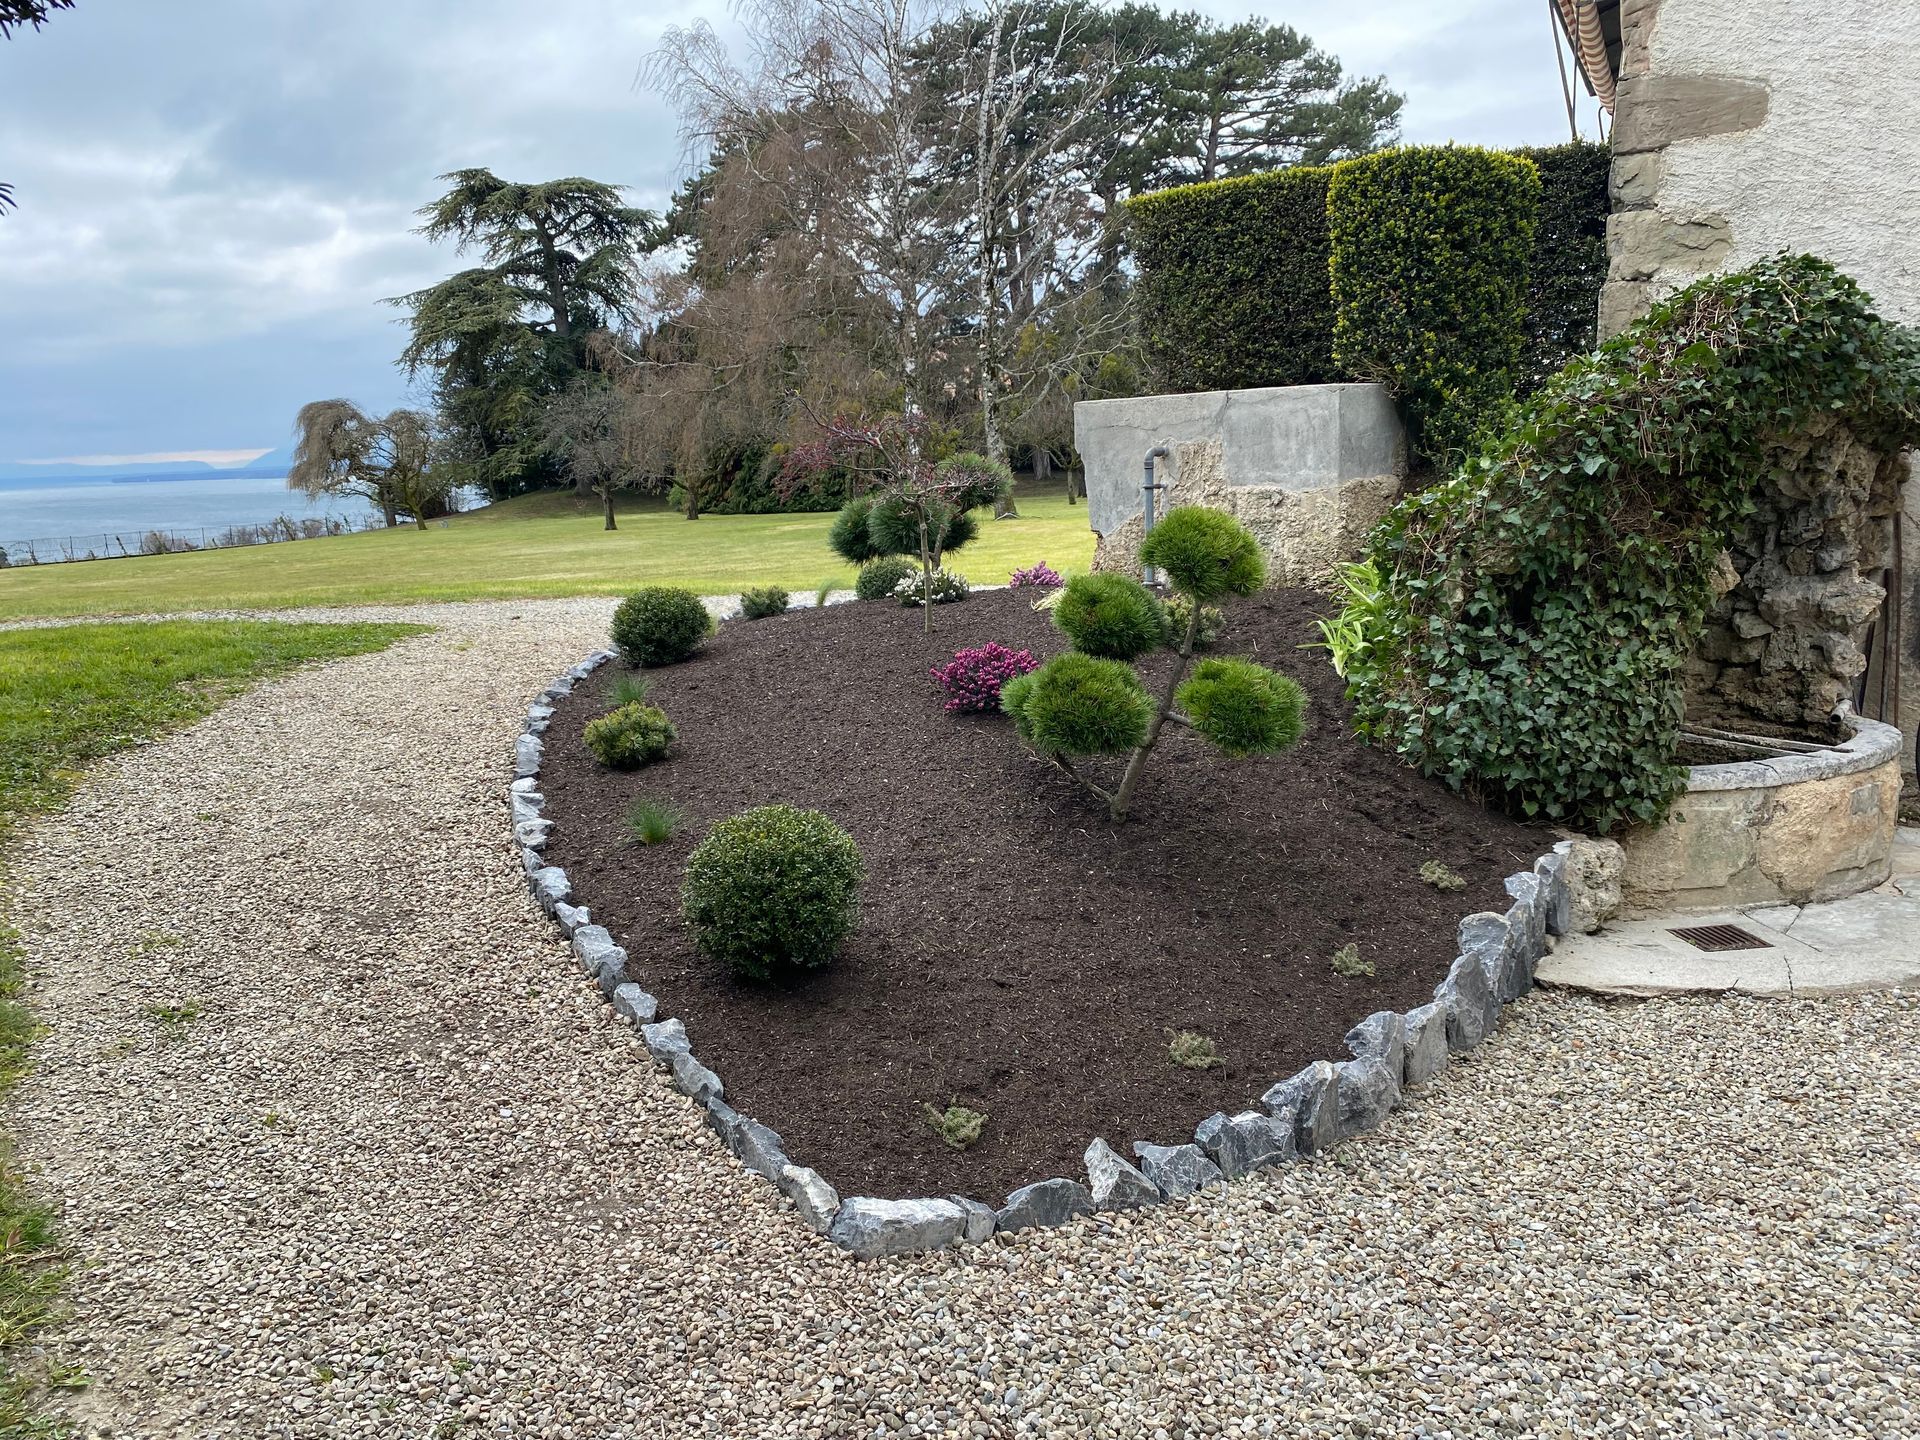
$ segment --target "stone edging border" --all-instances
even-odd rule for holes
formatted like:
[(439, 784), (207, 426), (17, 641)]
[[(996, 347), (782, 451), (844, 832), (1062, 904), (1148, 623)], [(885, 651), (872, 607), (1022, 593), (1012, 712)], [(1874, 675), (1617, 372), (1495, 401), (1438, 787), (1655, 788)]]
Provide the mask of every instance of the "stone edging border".
[(509, 795), (514, 837), (534, 899), (569, 938), (575, 956), (617, 1013), (635, 1025), (648, 1052), (680, 1091), (702, 1105), (707, 1123), (733, 1155), (787, 1197), (810, 1228), (861, 1259), (987, 1242), (994, 1234), (1062, 1224), (1079, 1215), (1157, 1204), (1318, 1151), (1380, 1126), (1408, 1088), (1423, 1085), (1447, 1066), (1449, 1055), (1472, 1049), (1497, 1027), (1502, 1007), (1530, 991), (1549, 936), (1564, 936), (1572, 925), (1567, 840), (1557, 844), (1530, 869), (1507, 877), (1508, 910), (1468, 915), (1459, 924), (1459, 954), (1430, 1002), (1405, 1013), (1379, 1011), (1364, 1018), (1344, 1037), (1352, 1059), (1315, 1062), (1264, 1092), (1259, 1110), (1207, 1116), (1188, 1143), (1171, 1146), (1134, 1142), (1134, 1165), (1097, 1137), (1086, 1150), (1087, 1183), (1060, 1177), (1019, 1187), (998, 1207), (964, 1196), (895, 1200), (841, 1196), (820, 1173), (791, 1161), (777, 1132), (727, 1105), (722, 1079), (695, 1058), (681, 1019), (659, 1020), (657, 999), (625, 979), (626, 953), (574, 898), (566, 873), (542, 858), (554, 823), (544, 817), (538, 775), (555, 702), (616, 654), (601, 650), (557, 678), (528, 708)]

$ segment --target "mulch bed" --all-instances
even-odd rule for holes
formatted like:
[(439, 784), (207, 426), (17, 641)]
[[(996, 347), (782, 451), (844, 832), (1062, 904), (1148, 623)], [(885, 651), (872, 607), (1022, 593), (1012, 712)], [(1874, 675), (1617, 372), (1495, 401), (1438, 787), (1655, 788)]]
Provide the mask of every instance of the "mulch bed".
[[(1509, 904), (1500, 881), (1547, 849), (1551, 838), (1450, 793), (1351, 737), (1341, 683), (1309, 641), (1330, 603), (1311, 591), (1288, 589), (1233, 604), (1219, 653), (1251, 656), (1297, 677), (1311, 698), (1308, 736), (1289, 754), (1228, 763), (1190, 733), (1175, 730), (1150, 759), (1132, 818), (1114, 827), (1100, 804), (1023, 748), (1002, 716), (948, 716), (927, 671), (958, 648), (996, 640), (1044, 657), (1064, 647), (1029, 592), (990, 592), (935, 610), (935, 635), (923, 637), (919, 613), (888, 604), (856, 604), (726, 625), (698, 658), (647, 675), (681, 737), (670, 759), (635, 773), (602, 770), (578, 739), (621, 671), (610, 665), (561, 703), (549, 733), (541, 783), (556, 830), (548, 854), (631, 957), (630, 976), (685, 1021), (697, 1055), (724, 1078), (729, 1103), (780, 1131), (795, 1162), (815, 1167), (844, 1193), (891, 1197), (958, 1192), (993, 1201), (1014, 1186), (1056, 1175), (1080, 1178), (1084, 1146), (1099, 1134), (1127, 1155), (1132, 1139), (1179, 1144), (1210, 1111), (1242, 1109), (1311, 1059), (1344, 1059), (1343, 1033), (1368, 1012), (1423, 1004), (1452, 962), (1460, 916)], [(868, 863), (861, 925), (831, 970), (765, 987), (739, 982), (697, 953), (678, 912), (678, 885), (688, 853), (717, 819), (776, 800), (821, 809), (852, 833)], [(922, 1112), (956, 1100), (990, 1114), (983, 1138), (964, 1153), (944, 1147)], [(632, 844), (624, 814), (637, 797), (669, 800), (688, 818), (668, 844)], [(1171, 1031), (1212, 1037), (1227, 1063), (1202, 1072), (1175, 1067), (1167, 1054)], [(1417, 878), (1425, 860), (1440, 859), (1470, 882), (1463, 893), (1441, 894)], [(1372, 980), (1337, 977), (1329, 957), (1351, 941), (1378, 971)]]

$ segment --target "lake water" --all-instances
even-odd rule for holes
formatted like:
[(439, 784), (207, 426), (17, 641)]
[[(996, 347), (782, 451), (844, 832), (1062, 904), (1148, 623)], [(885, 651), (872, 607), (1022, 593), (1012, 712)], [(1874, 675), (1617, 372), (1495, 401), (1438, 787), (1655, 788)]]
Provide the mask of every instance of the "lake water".
[[(198, 544), (198, 531), (217, 532), (236, 526), (265, 525), (283, 516), (296, 520), (332, 517), (360, 524), (373, 513), (364, 501), (350, 497), (323, 497), (316, 502), (286, 488), (284, 478), (195, 477), (132, 482), (66, 481), (48, 486), (36, 482), (0, 481), (0, 546), (11, 550), (22, 541), (56, 541), (72, 536), (76, 552), (117, 553), (116, 536), (137, 552), (141, 535), (153, 530), (183, 532)], [(56, 545), (35, 545), (45, 559), (58, 552)]]

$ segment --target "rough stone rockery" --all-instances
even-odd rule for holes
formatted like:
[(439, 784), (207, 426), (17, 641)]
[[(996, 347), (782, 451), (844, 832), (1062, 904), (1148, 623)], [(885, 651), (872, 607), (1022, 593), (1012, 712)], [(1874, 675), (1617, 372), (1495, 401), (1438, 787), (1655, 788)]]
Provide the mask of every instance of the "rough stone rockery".
[(1808, 433), (1774, 445), (1754, 491), (1755, 511), (1731, 537), (1715, 588), (1719, 592), (1687, 670), (1687, 720), (1722, 729), (1790, 734), (1823, 740), (1841, 738), (1834, 721), (1868, 662), (1863, 647), (1886, 593), (1906, 459), (1868, 447), (1837, 421), (1817, 421)]

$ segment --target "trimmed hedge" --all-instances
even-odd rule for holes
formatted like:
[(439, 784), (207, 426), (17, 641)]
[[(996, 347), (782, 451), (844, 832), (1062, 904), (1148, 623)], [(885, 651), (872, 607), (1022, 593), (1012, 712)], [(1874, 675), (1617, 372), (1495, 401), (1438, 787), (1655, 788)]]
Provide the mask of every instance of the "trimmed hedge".
[(1334, 351), (1342, 370), (1355, 377), (1384, 383), (1400, 401), (1411, 451), (1439, 464), (1463, 452), (1512, 396), (1521, 361), (1526, 280), (1541, 192), (1538, 169), (1527, 159), (1475, 147), (1447, 146), (1387, 150), (1339, 164), (1329, 185), (1330, 271), (1335, 310)]
[(1920, 441), (1920, 334), (1880, 320), (1857, 285), (1813, 256), (1782, 256), (1693, 284), (1594, 354), (1571, 364), (1521, 407), (1510, 430), (1450, 480), (1404, 500), (1374, 534), (1370, 567), (1349, 567), (1345, 610), (1334, 626), (1361, 734), (1392, 747), (1427, 774), (1532, 818), (1606, 829), (1662, 820), (1685, 780), (1676, 756), (1685, 669), (1713, 595), (1711, 576), (1728, 530), (1746, 512), (1769, 445), (1802, 432), (1814, 418), (1838, 420), (1871, 447), (1892, 452)]
[(1607, 145), (1583, 141), (1548, 147), (1522, 148), (1511, 153), (1532, 160), (1540, 174), (1541, 196), (1529, 268), (1524, 341), (1518, 388), (1522, 395), (1531, 394), (1569, 361), (1596, 348), (1599, 294), (1607, 272), (1605, 234), (1610, 205), (1609, 187), (1611, 152)]
[(1192, 185), (1140, 196), (1125, 207), (1140, 276), (1135, 296), (1145, 354), (1157, 385), (1172, 392), (1327, 382), (1338, 378), (1333, 359), (1333, 304), (1329, 284), (1327, 196), (1330, 168), (1298, 167), (1255, 176)]
[(615, 611), (609, 630), (613, 645), (627, 664), (637, 668), (672, 664), (686, 659), (702, 647), (715, 625), (701, 599), (691, 591), (676, 587), (645, 587), (622, 601)]
[(823, 813), (777, 803), (752, 809), (717, 823), (689, 858), (682, 889), (682, 909), (701, 951), (747, 979), (765, 980), (785, 968), (820, 968), (829, 963), (858, 922), (858, 890), (865, 868), (858, 846), (846, 832)]

